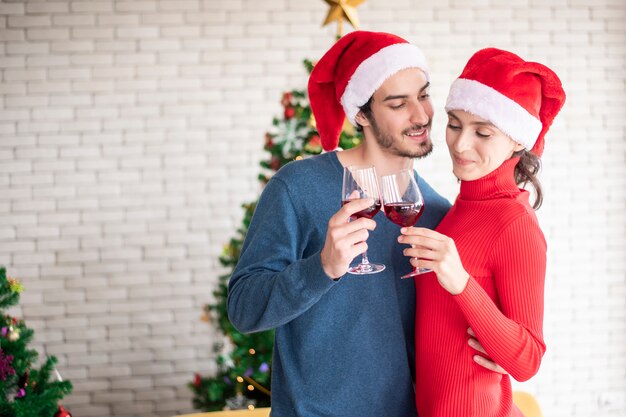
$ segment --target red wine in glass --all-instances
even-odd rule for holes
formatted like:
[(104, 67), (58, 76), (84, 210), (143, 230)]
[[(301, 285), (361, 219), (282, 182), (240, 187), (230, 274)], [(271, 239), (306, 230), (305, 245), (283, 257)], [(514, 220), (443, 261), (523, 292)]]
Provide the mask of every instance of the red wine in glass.
[(397, 203), (388, 203), (384, 205), (384, 212), (387, 218), (399, 226), (406, 227), (415, 225), (423, 212), (424, 206), (421, 204), (417, 204), (409, 202), (399, 202)]
[[(349, 166), (344, 168), (342, 191), (342, 206), (353, 200), (366, 198), (374, 200), (374, 204), (369, 207), (351, 215), (350, 219), (353, 221), (359, 218), (364, 217), (371, 219), (380, 211), (382, 207), (378, 174), (373, 166)], [(377, 273), (385, 270), (385, 265), (369, 262), (367, 251), (361, 254), (361, 260), (357, 265), (348, 267), (347, 273), (360, 275)]]
[[(403, 170), (392, 174), (381, 177), (384, 211), (386, 217), (394, 223), (402, 227), (407, 227), (415, 225), (424, 211), (424, 200), (415, 179), (413, 170)], [(401, 277), (402, 278), (407, 278), (432, 271), (426, 268), (415, 268), (412, 272)]]
[[(372, 219), (380, 210), (383, 204), (377, 199), (373, 205), (365, 209), (358, 212), (352, 214), (351, 219), (354, 220), (363, 217), (370, 219)], [(355, 200), (342, 200), (342, 206), (350, 202)]]

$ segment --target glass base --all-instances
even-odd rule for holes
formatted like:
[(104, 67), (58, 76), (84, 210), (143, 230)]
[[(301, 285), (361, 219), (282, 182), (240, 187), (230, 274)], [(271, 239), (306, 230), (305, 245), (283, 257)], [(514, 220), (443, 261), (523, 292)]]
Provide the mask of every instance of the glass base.
[(365, 264), (359, 264), (348, 269), (347, 272), (351, 274), (361, 275), (370, 274), (374, 274), (385, 270), (385, 265), (379, 264), (367, 263)]
[(409, 278), (423, 274), (430, 272), (432, 272), (433, 271), (427, 268), (413, 268), (415, 269), (411, 272), (401, 277), (403, 279)]

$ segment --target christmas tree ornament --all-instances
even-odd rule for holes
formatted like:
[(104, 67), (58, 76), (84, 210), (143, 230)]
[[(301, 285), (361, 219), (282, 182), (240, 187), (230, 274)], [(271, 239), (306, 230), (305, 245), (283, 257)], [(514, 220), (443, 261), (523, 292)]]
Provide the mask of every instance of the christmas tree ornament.
[(330, 7), (326, 18), (322, 26), (325, 26), (332, 22), (337, 22), (337, 36), (339, 37), (343, 36), (343, 22), (344, 20), (351, 24), (353, 28), (358, 30), (360, 26), (356, 9), (356, 7), (366, 0), (324, 0)]
[(295, 110), (293, 107), (289, 106), (284, 109), (284, 118), (290, 120), (288, 119), (292, 119), (295, 115)]
[(204, 311), (201, 316), (200, 319), (202, 321), (207, 323), (210, 322), (210, 317), (208, 313), (209, 312)]
[(5, 380), (10, 375), (15, 375), (15, 370), (12, 365), (13, 359), (13, 355), (5, 355), (4, 351), (0, 350), (0, 379)]
[(54, 417), (71, 417), (71, 415), (66, 409), (59, 405), (59, 408), (57, 412)]
[(287, 107), (291, 106), (291, 101), (293, 97), (292, 93), (290, 92), (284, 92), (281, 101), (281, 103), (283, 107)]
[(20, 336), (20, 330), (17, 328), (12, 327), (14, 326), (10, 326), (8, 330), (7, 338), (8, 340), (13, 342), (19, 340)]
[(307, 144), (305, 144), (304, 150), (309, 153), (314, 154), (318, 154), (322, 152), (322, 148), (321, 141), (319, 135), (313, 135)]
[(13, 342), (18, 340), (20, 336), (20, 330), (12, 325), (11, 325), (7, 327), (2, 327), (1, 332), (2, 337), (6, 337), (9, 341)]
[(23, 286), (17, 279), (13, 278), (8, 278), (7, 280), (9, 287), (10, 291), (14, 293), (21, 293), (23, 290)]
[(272, 138), (272, 136), (268, 133), (265, 134), (265, 138), (264, 149), (267, 150), (271, 150), (274, 145)]

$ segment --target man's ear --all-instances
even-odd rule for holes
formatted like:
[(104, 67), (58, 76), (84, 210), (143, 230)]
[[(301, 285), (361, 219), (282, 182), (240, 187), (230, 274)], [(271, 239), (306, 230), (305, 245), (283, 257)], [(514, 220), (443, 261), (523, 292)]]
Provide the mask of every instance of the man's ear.
[(361, 126), (370, 126), (370, 122), (369, 121), (363, 112), (363, 111), (360, 110), (355, 117), (355, 121)]

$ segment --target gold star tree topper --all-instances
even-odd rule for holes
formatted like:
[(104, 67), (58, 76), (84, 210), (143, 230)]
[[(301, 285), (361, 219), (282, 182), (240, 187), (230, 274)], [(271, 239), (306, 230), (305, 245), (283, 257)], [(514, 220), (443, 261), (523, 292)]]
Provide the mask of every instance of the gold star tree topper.
[(338, 37), (343, 36), (343, 21), (345, 20), (351, 24), (355, 29), (359, 30), (359, 22), (356, 7), (366, 0), (324, 0), (330, 7), (328, 14), (322, 26), (325, 26), (330, 23), (336, 21), (338, 26), (337, 29), (337, 33)]

